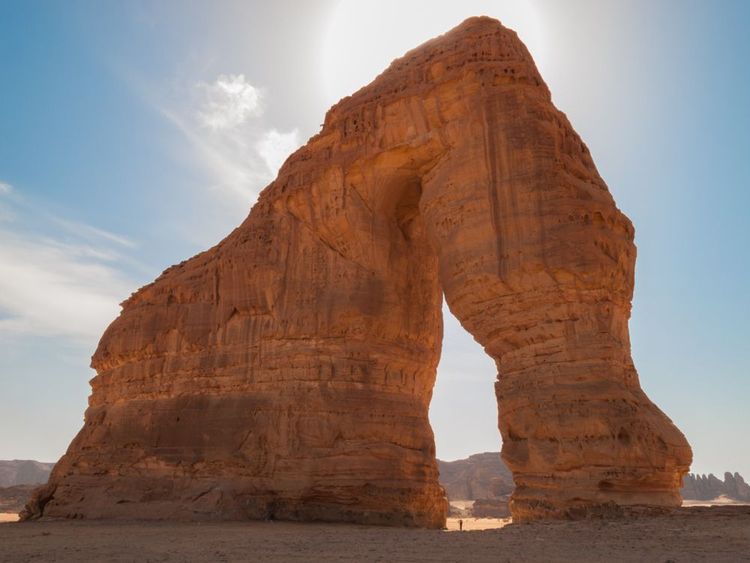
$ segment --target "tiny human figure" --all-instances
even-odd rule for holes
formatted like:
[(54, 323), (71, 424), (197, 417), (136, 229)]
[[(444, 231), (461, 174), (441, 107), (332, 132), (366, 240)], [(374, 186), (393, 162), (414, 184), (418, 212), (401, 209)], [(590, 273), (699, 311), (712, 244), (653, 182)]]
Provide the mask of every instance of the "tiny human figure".
[(462, 531), (463, 527), (463, 520), (461, 519), (459, 519), (459, 531)]

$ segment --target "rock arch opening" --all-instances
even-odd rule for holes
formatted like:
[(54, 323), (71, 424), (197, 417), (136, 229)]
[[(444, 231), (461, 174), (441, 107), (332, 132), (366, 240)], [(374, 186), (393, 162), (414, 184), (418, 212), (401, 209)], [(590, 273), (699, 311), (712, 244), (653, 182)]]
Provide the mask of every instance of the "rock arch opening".
[(473, 454), (485, 452), (500, 452), (501, 438), (498, 428), (497, 403), (494, 392), (497, 370), (494, 362), (444, 305), (443, 310), (444, 337), (429, 414), (435, 438), (437, 458), (441, 460), (450, 461), (465, 458)]

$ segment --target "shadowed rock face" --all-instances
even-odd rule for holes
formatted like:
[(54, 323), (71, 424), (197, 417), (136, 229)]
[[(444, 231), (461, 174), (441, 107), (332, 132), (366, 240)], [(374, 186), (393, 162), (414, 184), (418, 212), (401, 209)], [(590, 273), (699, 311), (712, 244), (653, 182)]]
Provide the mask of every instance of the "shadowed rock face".
[(323, 520), (441, 527), (447, 506), (438, 477), (428, 411), (441, 345), (441, 294), (459, 320), (495, 360), (503, 455), (517, 483), (511, 506), (515, 519), (554, 517), (602, 503), (678, 505), (680, 480), (692, 458), (684, 437), (642, 391), (631, 359), (628, 329), (635, 260), (632, 225), (616, 207), (583, 142), (555, 106), (529, 54), (515, 34), (490, 18), (474, 18), (399, 58), (371, 84), (338, 103), (327, 113), (322, 131), (289, 158), (242, 224), (213, 249), (171, 268), (124, 303), (122, 313), (105, 332), (91, 364), (97, 371), (84, 426), (25, 514), (50, 516)]

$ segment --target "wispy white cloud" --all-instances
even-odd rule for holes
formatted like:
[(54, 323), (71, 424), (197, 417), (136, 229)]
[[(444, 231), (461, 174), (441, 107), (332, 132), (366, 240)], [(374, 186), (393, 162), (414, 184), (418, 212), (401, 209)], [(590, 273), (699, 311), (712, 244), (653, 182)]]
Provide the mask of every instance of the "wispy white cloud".
[(135, 244), (127, 238), (83, 223), (71, 221), (49, 213), (28, 202), (15, 189), (12, 216), (0, 226), (0, 335), (62, 336), (93, 345), (106, 327), (118, 315), (120, 303), (139, 285), (125, 269), (135, 261), (121, 252), (134, 248)]
[[(5, 202), (0, 199), (0, 223), (12, 221), (14, 218), (14, 214), (11, 209), (7, 201)], [(10, 195), (13, 191), (11, 185), (0, 181), (0, 196), (6, 196)]]
[[(177, 148), (180, 158), (189, 158), (191, 164), (197, 163), (207, 174), (206, 190), (218, 193), (217, 207), (246, 210), (255, 200), (262, 189), (273, 180), (286, 157), (300, 145), (299, 130), (283, 131), (265, 124), (263, 89), (249, 82), (243, 74), (221, 74), (213, 80), (196, 81), (185, 78), (171, 82), (168, 91), (135, 76), (128, 77), (130, 84), (178, 130), (193, 149), (193, 155), (186, 156), (184, 146)], [(236, 221), (237, 217), (231, 213), (227, 220)]]
[(0, 269), (4, 273), (0, 278), (0, 333), (67, 336), (90, 341), (98, 337), (119, 312), (118, 304), (133, 290), (133, 284), (124, 279), (123, 273), (89, 248), (54, 244), (47, 240), (29, 240), (0, 230)]
[(248, 150), (246, 140), (237, 130), (205, 131), (191, 112), (180, 112), (172, 109), (162, 108), (161, 113), (179, 130), (195, 151), (193, 157), (206, 171), (212, 182), (208, 187), (222, 191), (227, 197), (231, 198), (231, 203), (247, 205), (253, 202), (262, 187), (272, 178), (259, 161), (259, 157)]
[(256, 149), (265, 163), (268, 169), (271, 173), (276, 174), (286, 159), (294, 150), (300, 146), (299, 132), (297, 128), (287, 133), (281, 133), (275, 129), (271, 129), (265, 132), (261, 138), (256, 144)]
[(68, 220), (53, 216), (49, 216), (51, 220), (72, 234), (88, 239), (100, 239), (107, 242), (113, 243), (128, 248), (135, 248), (136, 244), (128, 238), (121, 235), (115, 234), (105, 230), (82, 223)]
[(258, 89), (247, 82), (243, 74), (233, 75), (222, 75), (210, 84), (203, 82), (198, 83), (197, 87), (202, 99), (201, 107), (198, 111), (198, 117), (203, 125), (214, 130), (231, 129), (244, 123), (249, 117), (260, 115), (260, 93)]

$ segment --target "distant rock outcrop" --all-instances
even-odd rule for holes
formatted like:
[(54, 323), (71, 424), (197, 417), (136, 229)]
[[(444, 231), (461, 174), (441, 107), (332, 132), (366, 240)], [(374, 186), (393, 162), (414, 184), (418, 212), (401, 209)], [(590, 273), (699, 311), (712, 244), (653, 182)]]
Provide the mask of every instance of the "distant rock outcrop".
[(725, 472), (723, 481), (712, 474), (688, 474), (684, 479), (681, 493), (684, 500), (711, 500), (719, 497), (723, 495), (733, 500), (750, 502), (750, 487), (739, 473), (735, 473)]
[(474, 500), (459, 511), (453, 503), (451, 507), (451, 515), (462, 517), (472, 516), (482, 518), (488, 517), (501, 518), (510, 516), (509, 507), (510, 496), (514, 489), (512, 474), (501, 459), (499, 452), (487, 452), (473, 455), (468, 458), (450, 462), (438, 460), (440, 483), (444, 488), (449, 501)]
[(18, 485), (46, 483), (55, 464), (51, 463), (40, 462), (32, 460), (0, 460), (0, 487), (10, 487)]
[(513, 492), (514, 487), (512, 474), (501, 458), (499, 452), (486, 452), (472, 455), (468, 458), (450, 462), (438, 460), (439, 478), (449, 500), (497, 499), (507, 497)]

